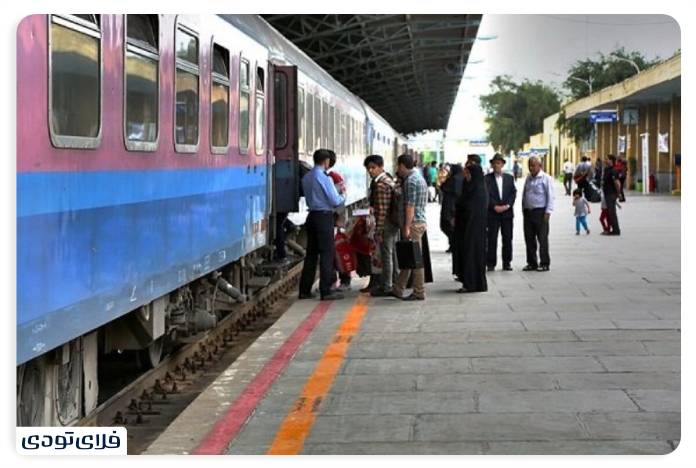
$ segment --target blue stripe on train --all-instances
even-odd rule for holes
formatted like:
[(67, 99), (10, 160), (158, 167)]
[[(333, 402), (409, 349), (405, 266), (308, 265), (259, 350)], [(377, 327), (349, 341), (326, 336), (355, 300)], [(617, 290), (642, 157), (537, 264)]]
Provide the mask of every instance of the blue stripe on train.
[(266, 183), (265, 166), (257, 166), (256, 171), (239, 166), (218, 168), (135, 171), (71, 172), (25, 172), (17, 174), (17, 217), (51, 213), (89, 209), (98, 207), (143, 202), (237, 189), (245, 189)]
[[(17, 243), (18, 278), (17, 285), (18, 310), (17, 315), (18, 365), (64, 342), (91, 330), (196, 278), (265, 244), (265, 233), (253, 233), (253, 225), (266, 218), (266, 185), (246, 185), (242, 188), (176, 198), (74, 211), (19, 217)], [(138, 188), (128, 183), (136, 193)]]

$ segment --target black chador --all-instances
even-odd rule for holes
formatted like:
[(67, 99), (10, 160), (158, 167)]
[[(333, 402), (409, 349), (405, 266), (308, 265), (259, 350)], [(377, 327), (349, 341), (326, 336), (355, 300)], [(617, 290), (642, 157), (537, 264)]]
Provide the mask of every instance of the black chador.
[(455, 224), (453, 237), (455, 242), (454, 253), (454, 272), (463, 287), (458, 292), (468, 292), (487, 291), (486, 271), (486, 227), (488, 204), (488, 193), (481, 167), (476, 164), (467, 164), (465, 169), (470, 175), (463, 185), (461, 194), (456, 203)]

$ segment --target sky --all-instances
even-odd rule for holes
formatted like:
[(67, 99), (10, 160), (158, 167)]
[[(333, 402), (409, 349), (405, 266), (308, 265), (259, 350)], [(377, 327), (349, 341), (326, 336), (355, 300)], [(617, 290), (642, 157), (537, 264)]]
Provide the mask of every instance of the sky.
[[(533, 80), (539, 79), (559, 89), (568, 69), (579, 59), (599, 57), (598, 52), (607, 54), (622, 46), (629, 50), (639, 50), (651, 59), (657, 56), (665, 60), (681, 47), (680, 28), (672, 17), (664, 15), (484, 15), (469, 60), (451, 115), (447, 131), (447, 139), (465, 138), (470, 139), (485, 137), (486, 127), (484, 120), (485, 116), (479, 106), (479, 96), (488, 93), (490, 81), (497, 75), (509, 74), (517, 81), (527, 78)], [(487, 37), (496, 37), (489, 40), (480, 40)]]

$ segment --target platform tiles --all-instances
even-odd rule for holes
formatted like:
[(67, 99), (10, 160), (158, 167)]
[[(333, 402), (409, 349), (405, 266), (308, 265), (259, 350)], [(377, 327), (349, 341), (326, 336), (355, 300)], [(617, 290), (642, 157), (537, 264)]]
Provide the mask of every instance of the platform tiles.
[[(574, 236), (572, 215), (558, 210), (551, 227), (552, 271), (547, 273), (522, 273), (524, 257), (520, 217), (515, 228), (515, 272), (490, 272), (488, 293), (456, 295), (442, 236), (430, 228), (436, 283), (428, 284), (426, 302), (403, 302), (389, 298), (369, 298), (353, 290), (345, 300), (332, 302), (297, 301), (151, 445), (146, 454), (663, 454), (672, 451), (680, 439), (680, 305), (679, 236), (679, 203), (671, 199), (631, 198), (622, 214), (624, 237)], [(639, 231), (640, 219), (659, 205), (662, 225)], [(625, 254), (631, 250), (655, 245), (638, 256)], [(437, 218), (437, 205), (430, 204), (428, 218)], [(588, 249), (593, 255), (573, 257), (578, 250)], [(674, 240), (676, 231), (676, 254), (668, 243)], [(364, 280), (355, 280), (354, 289), (361, 287)], [(566, 223), (571, 229), (553, 229)]]

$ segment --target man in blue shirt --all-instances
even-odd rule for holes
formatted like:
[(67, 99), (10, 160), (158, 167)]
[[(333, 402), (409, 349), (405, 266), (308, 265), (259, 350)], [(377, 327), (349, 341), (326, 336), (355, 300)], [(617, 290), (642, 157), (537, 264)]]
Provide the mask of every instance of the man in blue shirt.
[(314, 298), (311, 289), (316, 273), (317, 259), (320, 265), (320, 282), (319, 287), (322, 300), (329, 300), (342, 299), (343, 295), (330, 291), (333, 279), (335, 253), (334, 242), (334, 227), (333, 210), (344, 202), (344, 198), (338, 193), (331, 178), (325, 173), (330, 164), (331, 154), (327, 149), (319, 149), (313, 154), (314, 168), (302, 178), (302, 186), (305, 199), (309, 212), (305, 225), (307, 233), (307, 251), (303, 266), (299, 288), (299, 299)]

